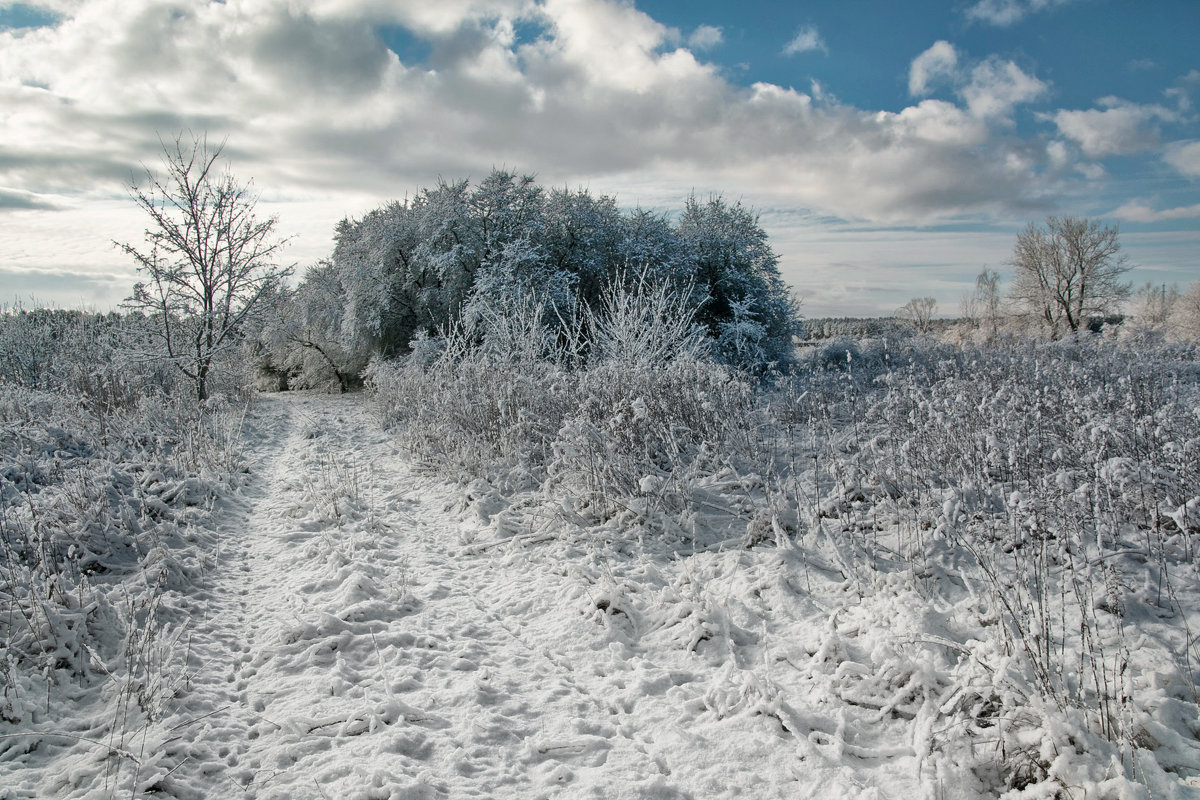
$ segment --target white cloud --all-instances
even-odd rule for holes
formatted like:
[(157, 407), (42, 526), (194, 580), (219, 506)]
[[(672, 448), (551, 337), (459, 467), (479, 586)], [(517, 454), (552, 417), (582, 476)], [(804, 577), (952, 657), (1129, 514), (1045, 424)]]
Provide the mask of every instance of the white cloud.
[(911, 62), (909, 76), (909, 91), (911, 95), (918, 96), (926, 94), (930, 88), (931, 83), (940, 79), (953, 79), (957, 72), (958, 58), (955, 48), (948, 42), (940, 39)]
[(1013, 24), (1024, 16), (1026, 12), (1025, 5), (1018, 0), (980, 0), (966, 10), (967, 19), (982, 21), (998, 26), (1007, 26)]
[(1200, 177), (1200, 141), (1190, 141), (1173, 143), (1166, 148), (1165, 160), (1181, 174), (1190, 177)]
[(1067, 4), (1070, 0), (979, 0), (964, 11), (968, 19), (1000, 27), (1006, 27), (1014, 24), (1029, 15)]
[(554, 70), (566, 67), (586, 75), (590, 83), (598, 87), (643, 92), (662, 82), (707, 77), (711, 70), (698, 64), (687, 51), (678, 51), (661, 56), (658, 51), (672, 37), (670, 30), (630, 5), (609, 0), (545, 0), (540, 16), (548, 24), (553, 35), (529, 47), (530, 54), (535, 53), (542, 66)]
[(1156, 146), (1159, 140), (1158, 122), (1168, 122), (1177, 119), (1176, 114), (1163, 106), (1137, 104), (1108, 96), (1100, 100), (1101, 109), (1077, 110), (1060, 110), (1048, 116), (1057, 126), (1061, 134), (1075, 142), (1087, 156), (1094, 158), (1116, 155), (1128, 155)]
[(930, 142), (966, 147), (982, 144), (987, 140), (989, 132), (985, 123), (951, 103), (932, 99), (927, 99), (896, 114), (880, 111), (879, 120), (888, 122), (905, 137), (912, 136)]
[(1200, 218), (1200, 204), (1160, 210), (1155, 210), (1144, 201), (1140, 200), (1133, 200), (1114, 210), (1110, 215), (1125, 221), (1140, 223), (1151, 223)]
[(1048, 86), (1036, 77), (1025, 73), (1016, 63), (992, 57), (975, 66), (971, 73), (970, 82), (960, 91), (970, 111), (981, 118), (1006, 119), (1015, 105), (1037, 99), (1048, 91)]
[(1047, 143), (1046, 151), (1049, 162), (1051, 166), (1057, 169), (1065, 168), (1071, 161), (1070, 149), (1067, 144), (1058, 140)]
[(828, 53), (828, 48), (814, 25), (808, 25), (799, 29), (795, 35), (784, 47), (782, 51), (784, 55), (790, 56), (806, 52), (817, 51)]
[(1188, 114), (1192, 111), (1193, 105), (1192, 97), (1200, 86), (1200, 70), (1193, 69), (1176, 79), (1175, 85), (1163, 91), (1165, 98), (1174, 102), (1180, 114)]
[(720, 27), (708, 25), (699, 25), (689, 36), (687, 42), (689, 47), (695, 50), (709, 50), (723, 43), (723, 33)]
[(1047, 93), (1048, 84), (1022, 70), (1015, 62), (993, 56), (975, 64), (968, 72), (967, 65), (960, 63), (959, 54), (951, 43), (940, 40), (912, 60), (909, 71), (909, 91), (914, 97), (928, 94), (936, 83), (947, 83), (953, 85), (971, 113), (978, 118), (1007, 122), (1014, 107), (1019, 104), (1035, 100)]
[[(295, 4), (307, 9), (315, 17), (322, 19), (358, 20), (376, 24), (397, 24), (423, 35), (444, 36), (451, 34), (468, 21), (491, 20), (527, 16), (533, 13), (536, 6), (533, 0), (422, 0), (311, 0), (302, 4)], [(276, 0), (243, 0), (242, 4), (251, 7), (287, 5)]]

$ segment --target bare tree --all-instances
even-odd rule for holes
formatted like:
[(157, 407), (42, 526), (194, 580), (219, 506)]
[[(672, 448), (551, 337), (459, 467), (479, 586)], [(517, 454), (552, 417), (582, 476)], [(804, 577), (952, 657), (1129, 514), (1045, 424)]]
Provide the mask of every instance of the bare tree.
[(897, 314), (903, 318), (910, 320), (921, 334), (928, 332), (937, 303), (935, 298), (929, 297), (913, 298), (898, 310)]
[(127, 306), (154, 319), (162, 354), (177, 366), (193, 384), (199, 400), (207, 399), (210, 375), (218, 358), (237, 345), (242, 328), (264, 307), (263, 302), (291, 272), (291, 267), (279, 267), (274, 261), (287, 240), (276, 237), (277, 218), (259, 219), (256, 215), (257, 196), (218, 165), (223, 145), (210, 149), (206, 137), (181, 136), (163, 146), (163, 172), (161, 176), (146, 168), (146, 183), (130, 186), (130, 196), (150, 219), (142, 247), (120, 242), (116, 245), (135, 260), (146, 280), (137, 284)]
[(1011, 296), (1019, 307), (1045, 324), (1055, 339), (1065, 331), (1074, 332), (1087, 325), (1089, 317), (1113, 311), (1130, 294), (1130, 285), (1120, 279), (1130, 268), (1120, 249), (1117, 227), (1082, 218), (1047, 217), (1044, 229), (1032, 223), (1017, 237), (1012, 263), (1016, 273)]

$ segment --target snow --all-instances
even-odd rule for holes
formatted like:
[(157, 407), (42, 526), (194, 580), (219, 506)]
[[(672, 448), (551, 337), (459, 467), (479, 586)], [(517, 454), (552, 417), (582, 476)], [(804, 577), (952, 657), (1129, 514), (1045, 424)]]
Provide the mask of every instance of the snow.
[[(1026, 720), (994, 717), (1021, 677), (995, 649), (982, 588), (944, 577), (961, 574), (950, 549), (932, 549), (924, 577), (883, 569), (869, 581), (851, 579), (856, 555), (839, 552), (826, 528), (756, 549), (719, 535), (634, 541), (572, 515), (570, 499), (504, 497), (484, 483), (449, 485), (406, 458), (365, 397), (280, 394), (257, 397), (244, 433), (250, 474), (240, 491), (227, 490), (175, 560), (195, 565), (162, 596), (160, 618), (169, 634), (157, 645), (164, 683), (137, 708), (131, 692), (60, 693), (51, 704), (56, 715), (32, 717), (0, 733), (31, 740), (0, 752), (0, 798), (154, 796), (189, 798), (926, 798), (991, 796), (1001, 762), (1030, 759), (1031, 785), (1008, 792), (1012, 798), (1052, 797), (1032, 772), (1045, 768), (1088, 798), (1197, 797), (1200, 761), (1195, 710), (1159, 649), (1130, 647), (1138, 680), (1160, 681), (1159, 702), (1143, 729), (1175, 763), (1167, 773), (1148, 751), (1140, 751), (1138, 785), (1108, 747), (1069, 714), (1025, 697)], [(208, 485), (192, 479), (162, 491), (201, 499)], [(933, 574), (950, 581), (934, 598), (922, 589)]]

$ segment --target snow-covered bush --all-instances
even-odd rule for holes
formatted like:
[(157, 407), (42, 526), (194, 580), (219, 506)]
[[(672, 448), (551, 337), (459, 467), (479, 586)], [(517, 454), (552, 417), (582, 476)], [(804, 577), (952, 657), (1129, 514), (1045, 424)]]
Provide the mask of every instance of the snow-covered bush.
[[(121, 718), (108, 720), (115, 754), (131, 727), (153, 718), (181, 675), (172, 666), (173, 634), (165, 630), (159, 616), (165, 594), (183, 587), (198, 567), (192, 525), (205, 518), (226, 476), (237, 469), (241, 407), (219, 397), (200, 405), (186, 391), (172, 394), (174, 372), (139, 359), (139, 320), (64, 312), (41, 312), (0, 319), (0, 334), (20, 350), (2, 349), (6, 380), (0, 380), (0, 603), (7, 610), (0, 624), (0, 724), (19, 731), (94, 695), (125, 709)], [(3, 749), (38, 742), (4, 732)]]
[(0, 313), (0, 380), (29, 388), (51, 390), (86, 398), (93, 407), (126, 407), (136, 402), (147, 385), (169, 393), (175, 389), (180, 377), (171, 366), (148, 358), (150, 331), (146, 319), (138, 315), (96, 314), (72, 310), (34, 309)]
[(416, 354), (401, 362), (373, 362), (369, 372), (371, 385), (390, 424), (394, 426), (410, 450), (456, 476), (485, 475), (512, 485), (522, 482), (571, 493), (598, 516), (612, 515), (631, 498), (662, 494), (661, 488), (681, 479), (701, 461), (716, 465), (746, 448), (754, 418), (754, 390), (749, 380), (706, 357), (706, 342), (681, 296), (662, 284), (612, 282), (602, 310), (588, 317), (585, 334), (546, 310), (551, 304), (528, 296), (478, 306), (466, 325), (450, 329), (432, 362)]
[(409, 357), (397, 361), (373, 360), (365, 375), (388, 423), (393, 426), (411, 452), (433, 463), (438, 469), (460, 475), (495, 474), (501, 465), (529, 474), (543, 469), (553, 439), (573, 398), (574, 377), (564, 365), (565, 354), (556, 338), (542, 324), (542, 309), (533, 297), (508, 298), (503, 306), (493, 303), (476, 305), (474, 314), (462, 325), (452, 328), (438, 341), (418, 337)]

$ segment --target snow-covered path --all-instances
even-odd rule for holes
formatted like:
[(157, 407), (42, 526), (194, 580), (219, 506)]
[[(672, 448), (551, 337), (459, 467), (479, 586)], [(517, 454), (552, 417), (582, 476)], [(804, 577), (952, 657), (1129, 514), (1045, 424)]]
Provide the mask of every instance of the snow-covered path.
[[(722, 615), (726, 653), (702, 659), (693, 648), (709, 636), (694, 618), (655, 619), (637, 610), (635, 572), (654, 585), (682, 591), (678, 578), (665, 581), (654, 564), (631, 561), (612, 569), (601, 550), (585, 548), (566, 559), (558, 548), (467, 547), (473, 531), (451, 507), (461, 496), (411, 470), (360, 397), (280, 396), (262, 397), (254, 414), (253, 483), (220, 519), (220, 555), (195, 610), (187, 639), (189, 680), (161, 725), (166, 741), (159, 763), (173, 770), (156, 788), (178, 797), (338, 798), (515, 797), (665, 798), (898, 796), (904, 788), (886, 768), (880, 776), (898, 790), (881, 791), (840, 763), (845, 722), (827, 721), (839, 753), (830, 760), (812, 743), (814, 720), (775, 700), (769, 664), (753, 641), (733, 652), (739, 628)], [(750, 564), (745, 578), (755, 594), (772, 581)], [(800, 644), (781, 642), (772, 661), (786, 661)]]
[[(258, 480), (247, 493), (245, 507), (224, 522), (218, 569), (200, 599), (204, 609), (190, 634), (190, 688), (165, 726), (178, 732), (171, 757), (184, 760), (162, 788), (181, 796), (335, 797), (536, 796), (540, 789), (569, 784), (581, 772), (601, 796), (672, 796), (666, 765), (632, 735), (618, 701), (592, 693), (575, 675), (574, 656), (554, 649), (562, 643), (608, 645), (536, 577), (497, 570), (489, 557), (462, 557), (458, 530), (444, 507), (448, 498), (410, 473), (359, 398), (265, 397), (259, 404)], [(588, 667), (612, 657), (607, 652), (592, 652)]]

